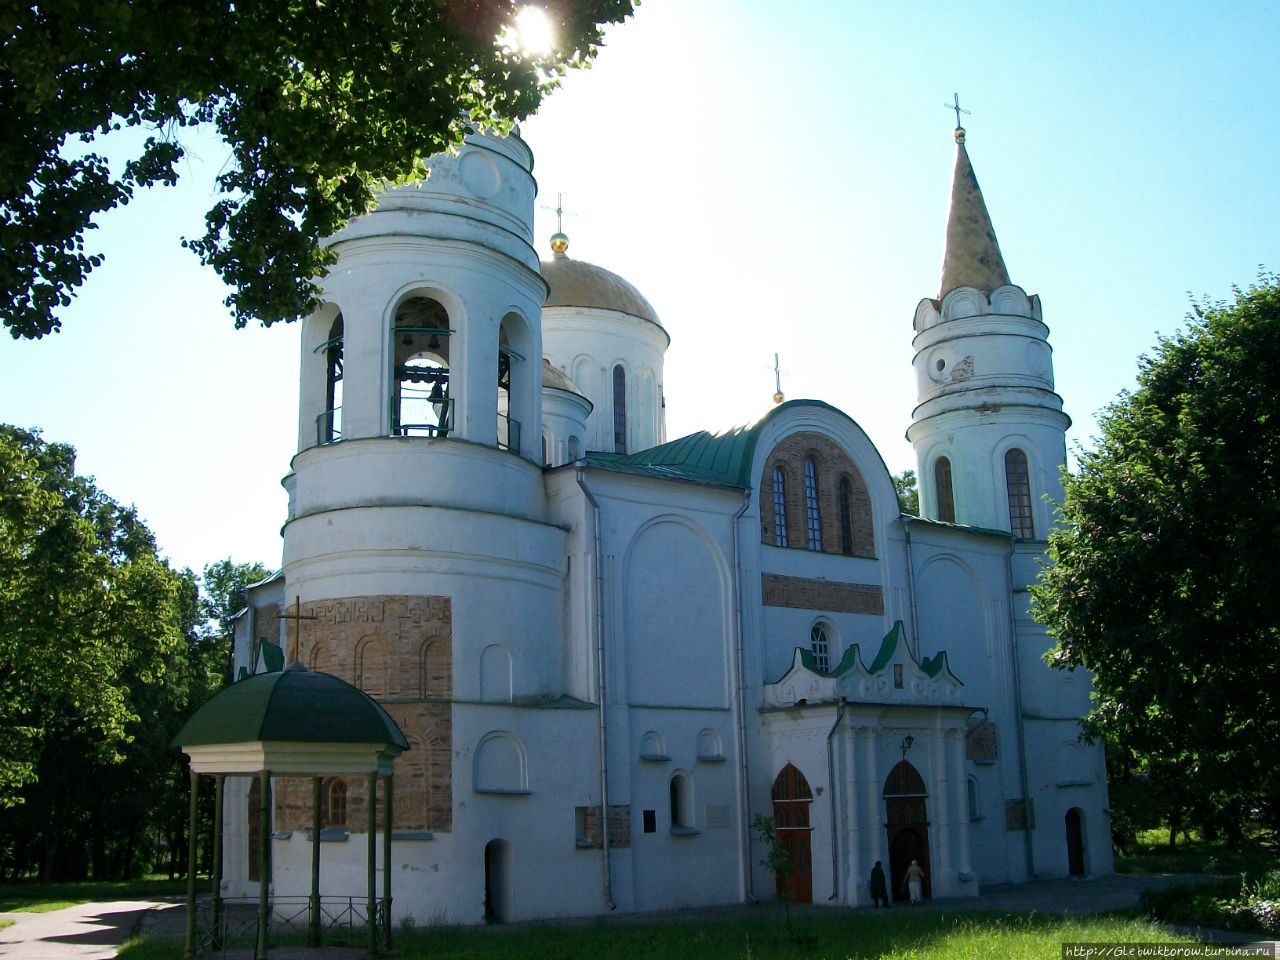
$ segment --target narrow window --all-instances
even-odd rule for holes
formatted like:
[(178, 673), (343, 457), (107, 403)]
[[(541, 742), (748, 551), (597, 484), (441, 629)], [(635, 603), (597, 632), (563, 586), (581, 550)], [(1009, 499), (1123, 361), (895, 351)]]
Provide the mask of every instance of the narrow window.
[(1011, 532), (1019, 538), (1028, 539), (1034, 538), (1034, 530), (1027, 456), (1019, 448), (1012, 448), (1005, 454), (1005, 467)]
[(824, 673), (829, 671), (829, 645), (827, 633), (824, 625), (819, 623), (814, 625), (811, 630), (810, 648), (815, 662), (816, 669)]
[(335, 827), (345, 827), (347, 823), (347, 787), (345, 781), (338, 779), (333, 779), (329, 784), (327, 794), (327, 808), (322, 819), (326, 826)]
[(822, 551), (822, 541), (821, 522), (819, 510), (818, 482), (816, 465), (811, 457), (805, 460), (805, 498), (806, 522), (808, 541), (808, 549), (812, 551)]
[(947, 457), (940, 457), (935, 461), (934, 470), (934, 480), (938, 520), (951, 523), (955, 523), (955, 512), (952, 481), (952, 473), (950, 461)]
[(334, 321), (329, 332), (329, 338), (323, 346), (326, 359), (326, 406), (318, 425), (318, 439), (320, 443), (327, 443), (341, 439), (342, 380), (343, 372), (343, 346), (344, 328), (343, 319), (340, 314)]
[(676, 773), (671, 778), (669, 786), (671, 825), (672, 829), (681, 828), (687, 830), (693, 827), (692, 807), (689, 777), (686, 773)]
[(787, 525), (786, 506), (786, 481), (785, 474), (780, 466), (775, 466), (773, 473), (774, 540), (776, 546), (785, 547), (789, 546)]
[(848, 476), (842, 476), (839, 483), (839, 500), (840, 518), (841, 550), (844, 555), (848, 556), (854, 554), (851, 512), (851, 485)]
[(627, 452), (626, 420), (626, 382), (625, 371), (620, 363), (613, 368), (613, 413), (614, 435), (614, 453), (624, 454)]

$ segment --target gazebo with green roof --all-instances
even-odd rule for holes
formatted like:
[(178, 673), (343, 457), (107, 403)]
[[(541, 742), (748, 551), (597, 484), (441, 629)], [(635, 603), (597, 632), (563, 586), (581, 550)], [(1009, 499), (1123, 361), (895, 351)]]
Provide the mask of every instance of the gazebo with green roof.
[(213, 851), (213, 928), (217, 937), (221, 927), (221, 844), (224, 778), (228, 775), (259, 777), (261, 804), (260, 886), (255, 960), (266, 960), (269, 912), (270, 776), (312, 777), (313, 783), (311, 893), (309, 907), (308, 943), (318, 947), (320, 938), (319, 858), (321, 777), (364, 774), (368, 779), (368, 918), (370, 954), (379, 952), (378, 903), (376, 893), (376, 843), (377, 777), (387, 777), (384, 801), (384, 863), (381, 914), (382, 947), (390, 948), (392, 778), (393, 759), (409, 747), (401, 729), (378, 703), (357, 688), (332, 675), (310, 671), (295, 661), (282, 670), (250, 676), (223, 689), (195, 712), (172, 741), (189, 756), (191, 780), (188, 903), (185, 957), (195, 954), (195, 902), (196, 814), (199, 776), (214, 775), (216, 787)]

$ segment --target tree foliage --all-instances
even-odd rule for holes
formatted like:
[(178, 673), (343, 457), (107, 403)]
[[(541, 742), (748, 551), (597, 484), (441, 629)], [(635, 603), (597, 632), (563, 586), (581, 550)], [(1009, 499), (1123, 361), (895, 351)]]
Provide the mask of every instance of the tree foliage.
[[(632, 0), (540, 0), (556, 31), (553, 51), (536, 58), (524, 54), (503, 29), (513, 21), (517, 0), (363, 0), (359, 3), (304, 0), (61, 0), (57, 3), (7, 4), (1, 16), (6, 37), (0, 50), (0, 281), (9, 295), (2, 316), (13, 337), (40, 337), (60, 327), (56, 315), (103, 257), (86, 249), (85, 238), (97, 215), (127, 202), (138, 188), (177, 182), (184, 126), (210, 125), (230, 147), (231, 161), (217, 179), (219, 198), (207, 215), (204, 236), (183, 241), (233, 288), (226, 301), (238, 326), (295, 319), (315, 307), (314, 281), (334, 259), (318, 242), (371, 208), (377, 187), (423, 177), (425, 158), (459, 142), (469, 125), (502, 129), (532, 113), (566, 68), (587, 64), (601, 42), (601, 24), (622, 20), (632, 9)], [(100, 150), (104, 136), (130, 126), (150, 132), (138, 156), (114, 171)]]
[(919, 516), (919, 493), (916, 474), (914, 470), (908, 469), (899, 474), (891, 477), (899, 502), (901, 512), (912, 516)]
[(34, 780), (41, 752), (51, 736), (82, 735), (88, 756), (111, 760), (127, 740), (126, 725), (137, 716), (130, 706), (131, 689), (163, 682), (166, 656), (179, 644), (179, 578), (157, 557), (153, 539), (132, 508), (122, 508), (74, 470), (74, 451), (66, 445), (44, 443), (36, 433), (0, 424), (0, 807), (17, 802), (16, 789)]
[(1199, 304), (1184, 331), (1160, 340), (1153, 354), (1140, 360), (1137, 387), (1106, 408), (1095, 449), (1080, 453), (1078, 474), (1066, 477), (1062, 525), (1049, 536), (1050, 564), (1033, 590), (1035, 613), (1058, 643), (1048, 658), (1059, 667), (1086, 667), (1093, 671), (1098, 697), (1089, 725), (1110, 739), (1166, 804), (1166, 823), (1188, 817), (1195, 823), (1236, 833), (1251, 811), (1262, 809), (1280, 829), (1280, 623), (1271, 600), (1272, 577), (1280, 566), (1280, 281), (1266, 275), (1229, 303)]

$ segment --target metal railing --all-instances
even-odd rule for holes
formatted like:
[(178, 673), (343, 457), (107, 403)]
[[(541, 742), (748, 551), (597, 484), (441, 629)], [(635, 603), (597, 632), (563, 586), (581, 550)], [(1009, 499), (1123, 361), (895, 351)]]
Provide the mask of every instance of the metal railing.
[[(368, 899), (362, 896), (320, 896), (314, 923), (310, 896), (274, 897), (269, 900), (268, 940), (301, 940), (311, 946), (333, 945), (372, 946), (378, 953), (390, 950), (390, 928), (386, 920), (387, 901), (380, 897), (375, 900), (372, 933), (369, 926)], [(228, 950), (256, 945), (259, 926), (257, 897), (198, 901), (196, 912), (197, 951), (206, 955), (225, 956)]]
[(520, 451), (521, 422), (499, 412), (497, 424), (498, 428), (496, 442), (498, 448), (503, 450)]
[(341, 405), (331, 409), (327, 409), (316, 417), (317, 433), (317, 444), (320, 445), (341, 440)]

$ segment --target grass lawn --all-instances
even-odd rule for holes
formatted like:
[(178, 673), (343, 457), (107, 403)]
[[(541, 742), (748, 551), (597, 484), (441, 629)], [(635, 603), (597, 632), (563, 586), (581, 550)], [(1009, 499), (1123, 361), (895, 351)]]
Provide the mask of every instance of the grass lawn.
[(186, 881), (154, 877), (144, 880), (121, 882), (98, 882), (43, 884), (27, 882), (0, 884), (0, 912), (49, 912), (82, 903), (118, 900), (141, 900), (161, 898), (186, 894)]
[(1172, 850), (1167, 846), (1168, 830), (1151, 830), (1139, 833), (1128, 854), (1115, 856), (1116, 871), (1122, 873), (1185, 873), (1244, 874), (1255, 878), (1280, 867), (1280, 846), (1263, 842), (1259, 837), (1248, 837), (1239, 847), (1233, 848), (1222, 842), (1205, 842), (1193, 833), (1189, 838), (1183, 836)]
[[(1186, 942), (1144, 921), (1113, 917), (1067, 920), (1039, 915), (1028, 917), (973, 914), (849, 911), (834, 911), (795, 918), (789, 934), (781, 916), (772, 912), (753, 915), (748, 907), (740, 919), (642, 921), (618, 920), (471, 928), (452, 926), (397, 931), (395, 946), (399, 960), (653, 960), (834, 960), (841, 958), (900, 960), (967, 960), (998, 957), (1014, 960), (1055, 960), (1061, 956), (1061, 943), (1077, 941)], [(142, 939), (128, 942), (119, 954), (120, 960), (180, 960), (183, 945), (175, 939)]]

